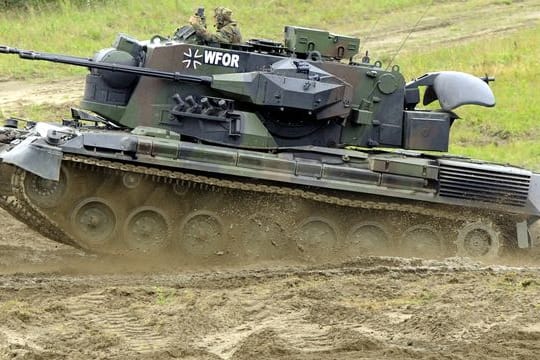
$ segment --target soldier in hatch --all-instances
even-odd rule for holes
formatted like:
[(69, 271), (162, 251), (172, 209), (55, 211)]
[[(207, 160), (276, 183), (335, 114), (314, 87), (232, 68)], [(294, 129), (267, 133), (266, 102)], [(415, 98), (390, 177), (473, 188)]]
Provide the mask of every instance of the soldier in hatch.
[(232, 12), (230, 9), (223, 7), (217, 7), (214, 14), (215, 26), (217, 30), (216, 33), (210, 33), (207, 29), (201, 17), (194, 15), (190, 16), (189, 22), (195, 30), (198, 37), (206, 41), (215, 42), (236, 44), (242, 41), (240, 30), (236, 22), (232, 18)]

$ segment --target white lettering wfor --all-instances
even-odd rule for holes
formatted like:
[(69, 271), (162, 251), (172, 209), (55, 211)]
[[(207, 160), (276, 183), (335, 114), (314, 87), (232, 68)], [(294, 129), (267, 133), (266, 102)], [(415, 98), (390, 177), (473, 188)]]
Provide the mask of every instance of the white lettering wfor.
[(206, 50), (204, 53), (204, 63), (214, 65), (218, 65), (228, 67), (239, 68), (239, 55), (237, 54), (224, 53), (220, 52)]

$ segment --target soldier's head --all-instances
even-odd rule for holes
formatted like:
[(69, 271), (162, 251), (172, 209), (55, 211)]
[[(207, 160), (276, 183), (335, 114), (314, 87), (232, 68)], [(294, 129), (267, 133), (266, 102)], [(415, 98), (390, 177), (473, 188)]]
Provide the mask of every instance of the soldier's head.
[(215, 9), (214, 18), (216, 22), (217, 27), (219, 28), (231, 22), (232, 20), (232, 10), (221, 6), (216, 8)]

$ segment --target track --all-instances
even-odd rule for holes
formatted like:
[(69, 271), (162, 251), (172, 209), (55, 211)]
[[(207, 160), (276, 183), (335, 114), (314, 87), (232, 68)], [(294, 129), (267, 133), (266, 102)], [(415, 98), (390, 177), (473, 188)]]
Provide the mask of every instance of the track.
[(239, 179), (214, 178), (202, 175), (76, 156), (65, 154), (60, 182), (45, 181), (20, 169), (5, 173), (11, 175), (12, 190), (1, 199), (4, 208), (45, 236), (59, 242), (98, 253), (137, 256), (159, 256), (176, 258), (180, 261), (239, 264), (270, 260), (321, 262), (328, 261), (341, 261), (354, 256), (374, 254), (437, 257), (453, 256), (457, 253), (493, 259), (513, 245), (513, 229), (506, 230), (506, 216), (474, 214), (468, 210), (417, 203), (393, 202), (389, 199), (357, 196), (349, 193), (319, 192), (306, 188), (294, 188)]

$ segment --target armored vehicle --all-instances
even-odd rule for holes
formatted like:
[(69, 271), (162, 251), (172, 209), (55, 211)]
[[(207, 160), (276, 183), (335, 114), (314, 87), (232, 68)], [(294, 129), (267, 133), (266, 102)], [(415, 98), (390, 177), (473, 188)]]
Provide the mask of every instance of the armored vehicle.
[[(371, 62), (367, 56), (356, 62), (360, 40), (315, 29), (286, 26), (282, 43), (257, 38), (238, 45), (199, 42), (191, 26), (180, 28), (171, 39), (159, 36), (143, 42), (120, 34), (111, 48), (101, 50), (90, 59), (1, 47), (0, 53), (18, 55), (21, 59), (50, 61), (89, 68), (80, 108), (71, 108), (71, 118), (46, 122), (8, 120), (1, 132), (1, 207), (52, 240), (100, 253), (141, 255), (163, 253), (188, 260), (214, 259), (249, 260), (296, 258), (314, 261), (370, 254), (405, 254), (409, 256), (452, 256), (456, 254), (489, 259), (512, 249), (533, 247), (528, 225), (540, 214), (539, 175), (525, 169), (445, 154), (452, 124), (459, 118), (454, 111), (462, 105), (495, 106), (488, 79), (453, 71), (431, 72), (406, 83), (398, 65), (384, 69), (380, 61)], [(436, 110), (422, 109), (418, 104), (439, 104)]]

